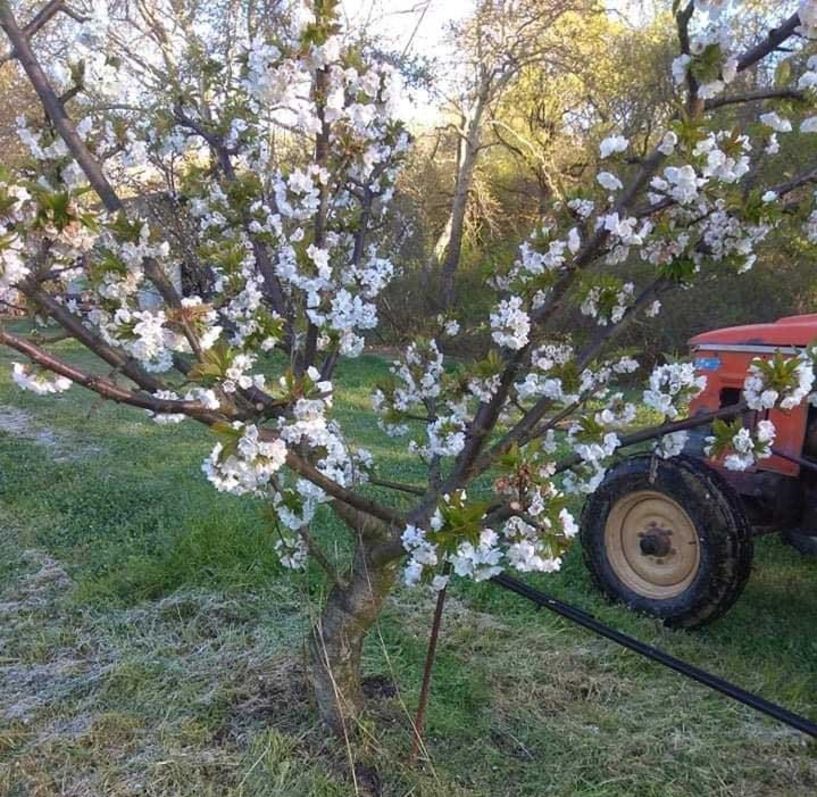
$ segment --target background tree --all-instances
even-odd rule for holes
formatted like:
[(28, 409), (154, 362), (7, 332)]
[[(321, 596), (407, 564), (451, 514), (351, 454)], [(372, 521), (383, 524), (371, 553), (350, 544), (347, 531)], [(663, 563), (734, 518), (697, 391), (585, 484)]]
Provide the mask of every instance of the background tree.
[[(567, 12), (546, 30), (525, 32), (539, 37), (543, 52), (522, 65), (483, 110), (480, 126), (471, 132), (480, 136), (468, 182), (467, 200), (459, 206), (461, 236), (456, 256), (459, 285), (468, 299), (450, 309), (471, 320), (485, 311), (476, 294), (493, 260), (509, 260), (519, 242), (546, 215), (552, 202), (594, 178), (598, 144), (610, 131), (642, 131), (644, 142), (633, 141), (635, 150), (648, 146), (650, 128), (661, 128), (672, 113), (674, 90), (666, 67), (674, 44), (675, 26), (669, 13), (657, 14), (649, 25), (635, 28), (608, 14)], [(412, 221), (413, 234), (410, 248), (398, 258), (403, 274), (386, 293), (389, 313), (396, 304), (394, 328), (419, 331), (441, 307), (438, 281), (426, 260), (434, 249), (443, 258), (453, 223), (451, 211), (452, 183), (464, 184), (455, 154), (465, 140), (454, 121), (447, 126), (420, 130), (398, 184), (398, 194), (409, 201), (403, 210)], [(457, 349), (471, 353), (485, 347), (483, 338), (469, 344), (459, 339)], [(453, 99), (443, 106), (452, 117)]]
[[(703, 386), (689, 364), (661, 365), (643, 397), (667, 422), (632, 439), (619, 433), (635, 412), (616, 385), (639, 365), (614, 345), (630, 321), (657, 311), (656, 300), (708, 273), (747, 270), (771, 230), (792, 223), (816, 238), (810, 185), (817, 177), (817, 164), (782, 175), (771, 134), (817, 129), (812, 111), (817, 62), (800, 53), (817, 30), (817, 3), (791, 3), (770, 32), (736, 50), (728, 33), (743, 17), (723, 12), (725, 3), (676, 3), (680, 53), (671, 66), (685, 98), (665, 131), (645, 130), (650, 149), (631, 158), (632, 142), (617, 132), (600, 141), (595, 179), (556, 201), (512, 262), (496, 265), (488, 286), (491, 351), (467, 364), (446, 363), (439, 341), (458, 332), (457, 322), (442, 319), (437, 336), (412, 341), (372, 397), (380, 425), (423, 464), (423, 483), (395, 484), (332, 415), (332, 377), (341, 360), (361, 353), (364, 333), (377, 325), (375, 301), (394, 269), (371, 236), (385, 213), (409, 140), (390, 112), (394, 73), (339, 27), (332, 1), (275, 6), (263, 36), (249, 37), (246, 7), (227, 5), (228, 24), (211, 25), (198, 5), (94, 5), (84, 22), (61, 18), (71, 64), (43, 64), (9, 2), (0, 0), (0, 24), (48, 119), (19, 131), (32, 157), (0, 184), (0, 289), (22, 293), (33, 311), (96, 354), (100, 370), (82, 370), (51, 351), (48, 336), (15, 334), (0, 326), (0, 341), (29, 360), (14, 366), (15, 382), (38, 393), (57, 393), (77, 384), (105, 398), (146, 410), (158, 424), (193, 419), (211, 427), (216, 442), (202, 469), (217, 490), (263, 496), (272, 508), (281, 563), (299, 569), (309, 556), (323, 568), (331, 591), (311, 637), (312, 673), (321, 717), (340, 734), (354, 731), (361, 706), (361, 646), (404, 564), (404, 580), (443, 589), (450, 574), (482, 580), (506, 569), (552, 572), (575, 530), (567, 496), (595, 490), (615, 452), (635, 439), (656, 438), (656, 454), (671, 457), (684, 446), (683, 404)], [(207, 295), (182, 296), (172, 277), (177, 264), (161, 232), (122, 199), (124, 191), (166, 192), (195, 218), (196, 253), (212, 287)], [(808, 399), (813, 381), (812, 361), (803, 355), (771, 386), (760, 373), (747, 380), (746, 399), (756, 405), (794, 404)], [(743, 85), (743, 75), (766, 59), (777, 61), (783, 44), (796, 47), (787, 81), (761, 95)], [(348, 559), (321, 544), (311, 523), (323, 506), (346, 523)], [(625, 282), (613, 269), (637, 252), (652, 267), (637, 285)], [(770, 454), (772, 436), (767, 429), (735, 458), (744, 466)], [(720, 111), (769, 102), (734, 125), (721, 127)], [(563, 319), (572, 307), (593, 325), (577, 331)], [(735, 441), (719, 433), (712, 450), (728, 455)]]
[(584, 15), (601, 11), (595, 3), (572, 0), (538, 0), (522, 2), (515, 0), (488, 0), (479, 3), (473, 17), (452, 32), (457, 51), (464, 54), (463, 62), (454, 65), (454, 82), (446, 99), (454, 120), (449, 124), (456, 156), (452, 199), (445, 223), (433, 247), (433, 260), (442, 270), (442, 301), (447, 308), (454, 301), (453, 280), (459, 264), (469, 198), (480, 153), (494, 143), (488, 118), (506, 90), (525, 68), (537, 62), (556, 62), (563, 53), (561, 45), (567, 42), (555, 31), (570, 12)]

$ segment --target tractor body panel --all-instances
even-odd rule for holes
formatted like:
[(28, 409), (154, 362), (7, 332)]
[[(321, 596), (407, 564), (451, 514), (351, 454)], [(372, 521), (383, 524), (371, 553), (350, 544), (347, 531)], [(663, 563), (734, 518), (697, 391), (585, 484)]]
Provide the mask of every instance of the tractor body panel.
[(739, 352), (744, 347), (760, 347), (769, 354), (777, 350), (797, 349), (805, 347), (817, 339), (817, 314), (781, 318), (773, 323), (768, 323), (729, 327), (700, 334), (689, 340), (690, 346), (694, 349), (721, 346)]
[[(690, 405), (690, 415), (716, 410), (740, 401), (741, 391), (750, 363), (756, 358), (772, 357), (777, 353), (793, 356), (817, 339), (817, 314), (782, 318), (773, 323), (731, 327), (700, 334), (689, 341), (695, 360), (696, 370), (707, 377), (707, 387)], [(808, 421), (808, 405), (804, 404), (790, 411), (775, 409), (763, 414), (776, 426), (775, 448), (784, 454), (798, 458), (802, 457)], [(754, 470), (771, 472), (790, 477), (799, 477), (800, 465), (779, 456), (773, 456), (761, 461)], [(760, 419), (760, 414), (756, 413), (748, 418), (750, 426)]]

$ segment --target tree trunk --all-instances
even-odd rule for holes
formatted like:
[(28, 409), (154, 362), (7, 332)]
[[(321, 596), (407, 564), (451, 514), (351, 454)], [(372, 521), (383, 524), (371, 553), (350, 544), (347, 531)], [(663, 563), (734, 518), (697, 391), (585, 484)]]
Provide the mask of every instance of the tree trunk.
[(442, 282), (441, 289), (442, 298), (445, 308), (450, 308), (454, 301), (454, 277), (460, 261), (469, 198), (480, 148), (481, 127), (485, 106), (485, 95), (488, 89), (483, 89), (478, 96), (476, 101), (461, 120), (458, 145), (454, 195), (450, 212), (444, 228), (434, 248), (434, 259), (442, 266), (441, 275)]
[(448, 240), (442, 265), (442, 296), (445, 309), (451, 308), (455, 298), (454, 289), (454, 277), (459, 266), (462, 248), (468, 202), (473, 176), (475, 161), (475, 155), (470, 155), (463, 169), (459, 172), (451, 213), (446, 229)]
[(350, 580), (342, 586), (335, 585), (329, 595), (320, 617), (314, 628), (310, 644), (311, 678), (319, 714), (324, 723), (336, 734), (348, 738), (357, 732), (357, 720), (363, 706), (363, 697), (361, 685), (361, 656), (364, 639), (380, 613), (384, 602), (394, 584), (398, 567), (398, 561), (376, 566), (369, 559), (364, 542), (360, 541), (357, 547)]

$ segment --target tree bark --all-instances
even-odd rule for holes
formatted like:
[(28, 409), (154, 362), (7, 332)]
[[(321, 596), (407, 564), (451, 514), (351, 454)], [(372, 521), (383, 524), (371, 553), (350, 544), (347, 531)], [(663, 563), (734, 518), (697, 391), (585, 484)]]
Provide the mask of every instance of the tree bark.
[(361, 538), (356, 550), (350, 579), (346, 583), (332, 588), (310, 640), (310, 674), (319, 714), (323, 722), (337, 735), (346, 738), (353, 737), (357, 730), (357, 722), (363, 707), (363, 696), (361, 684), (361, 657), (365, 637), (380, 613), (384, 602), (395, 582), (398, 566), (397, 560), (378, 565), (372, 562), (365, 543)]
[(444, 228), (434, 247), (433, 256), (437, 263), (441, 265), (441, 292), (445, 308), (449, 308), (455, 299), (454, 288), (454, 277), (459, 266), (463, 241), (468, 202), (480, 148), (481, 126), (485, 108), (485, 99), (488, 89), (482, 89), (475, 102), (461, 121), (457, 153), (457, 168), (452, 206)]
[(458, 269), (461, 256), (469, 197), (473, 179), (476, 154), (469, 146), (465, 162), (459, 173), (450, 217), (446, 229), (449, 237), (442, 265), (442, 293), (444, 304), (446, 309), (450, 308), (455, 299), (454, 286), (454, 277)]

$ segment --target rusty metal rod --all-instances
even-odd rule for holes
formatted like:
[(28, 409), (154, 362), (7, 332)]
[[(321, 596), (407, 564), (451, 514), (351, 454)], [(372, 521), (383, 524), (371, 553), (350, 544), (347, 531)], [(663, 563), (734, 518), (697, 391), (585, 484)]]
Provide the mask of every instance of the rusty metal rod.
[[(423, 741), (422, 737), (429, 698), (431, 680), (436, 653), (447, 590), (447, 584), (438, 592), (425, 663), (422, 683), (418, 702), (418, 706), (413, 725), (413, 738), (409, 761), (412, 764), (416, 759)], [(450, 576), (451, 563), (447, 561), (442, 571), (444, 576)]]

